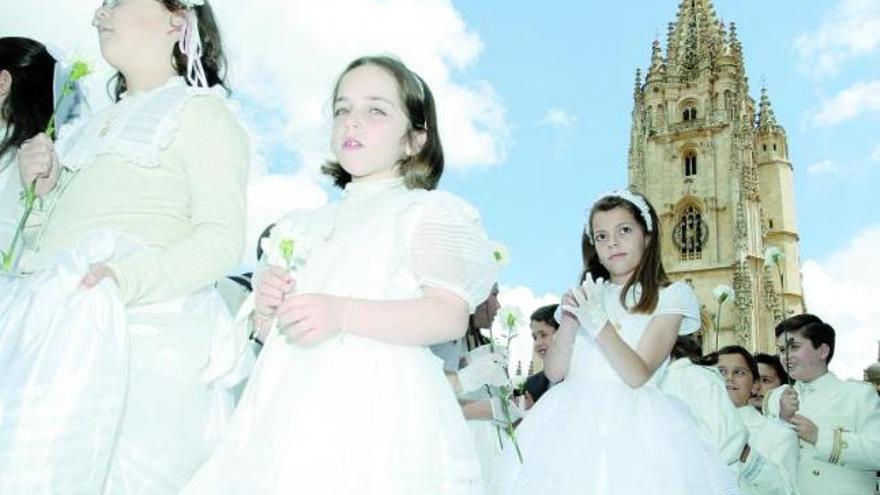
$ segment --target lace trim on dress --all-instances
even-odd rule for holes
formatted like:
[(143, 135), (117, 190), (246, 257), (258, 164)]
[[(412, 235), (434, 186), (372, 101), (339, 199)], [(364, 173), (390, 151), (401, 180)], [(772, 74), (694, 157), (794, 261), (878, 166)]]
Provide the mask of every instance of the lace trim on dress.
[(126, 93), (120, 101), (69, 130), (57, 144), (59, 159), (66, 168), (77, 171), (91, 164), (99, 155), (121, 155), (134, 164), (145, 167), (158, 167), (161, 152), (169, 146), (175, 137), (179, 124), (179, 114), (189, 100), (194, 96), (214, 95), (226, 101), (222, 88), (216, 87), (210, 89), (187, 86), (181, 77), (175, 77), (163, 86), (149, 91), (137, 93)]

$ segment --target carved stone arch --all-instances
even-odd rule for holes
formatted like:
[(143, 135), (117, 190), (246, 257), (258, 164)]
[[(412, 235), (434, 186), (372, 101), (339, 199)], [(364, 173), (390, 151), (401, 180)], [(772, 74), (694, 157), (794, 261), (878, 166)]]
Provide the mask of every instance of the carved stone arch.
[(674, 205), (672, 211), (674, 216), (678, 216), (681, 214), (690, 206), (694, 207), (704, 214), (709, 210), (709, 206), (703, 198), (692, 194), (686, 194), (680, 198), (678, 202)]
[(678, 152), (681, 169), (684, 177), (692, 177), (697, 175), (698, 167), (698, 160), (701, 154), (700, 145), (696, 143), (687, 142), (679, 147)]
[(704, 220), (708, 209), (705, 201), (694, 195), (685, 195), (673, 208), (673, 218), (672, 241), (678, 251), (682, 261), (698, 260), (702, 258), (702, 254), (707, 245), (709, 237), (708, 223)]
[(693, 97), (686, 97), (679, 102), (677, 106), (677, 112), (679, 121), (691, 121), (696, 119), (702, 117), (702, 112), (698, 111), (699, 105), (699, 101)]

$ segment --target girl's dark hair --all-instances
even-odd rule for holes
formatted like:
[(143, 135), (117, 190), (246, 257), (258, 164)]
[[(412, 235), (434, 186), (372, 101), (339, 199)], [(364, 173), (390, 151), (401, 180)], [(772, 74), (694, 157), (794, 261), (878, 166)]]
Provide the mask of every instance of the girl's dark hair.
[[(411, 138), (415, 131), (426, 132), (426, 141), (417, 154), (406, 158), (397, 163), (407, 189), (420, 189), (431, 190), (436, 188), (443, 172), (444, 158), (437, 122), (436, 108), (432, 92), (423, 79), (408, 68), (398, 59), (388, 56), (366, 56), (357, 59), (350, 63), (338, 78), (333, 90), (331, 103), (335, 106), (341, 81), (347, 73), (358, 67), (370, 65), (382, 68), (395, 78), (403, 107), (409, 122), (407, 138)], [(352, 176), (345, 170), (338, 161), (329, 161), (322, 166), (321, 171), (332, 178), (336, 186), (343, 188), (352, 180)]]
[[(193, 7), (198, 23), (199, 33), (202, 44), (202, 54), (201, 59), (208, 85), (212, 86), (219, 85), (229, 91), (226, 81), (226, 59), (223, 52), (220, 31), (209, 2), (205, 0), (203, 5)], [(185, 76), (187, 65), (187, 57), (180, 50), (179, 45), (176, 44), (173, 49), (172, 59), (174, 68), (179, 76)], [(124, 76), (118, 72), (110, 82), (113, 87), (112, 94), (117, 102), (127, 88)], [(168, 11), (173, 12), (186, 9), (178, 0), (158, 0)]]
[(54, 104), (53, 87), (55, 60), (48, 52), (43, 44), (28, 38), (18, 37), (0, 37), (0, 71), (7, 71), (11, 76), (12, 82), (10, 90), (0, 110), (0, 118), (9, 124), (5, 135), (0, 136), (0, 157), (21, 145), (24, 141), (45, 130), (53, 111)]
[(687, 358), (695, 364), (705, 365), (706, 363), (702, 354), (702, 349), (699, 343), (693, 335), (689, 334), (690, 335), (683, 335), (678, 337), (670, 353), (671, 360), (675, 360), (683, 358)]
[(559, 325), (554, 316), (559, 304), (552, 304), (537, 308), (531, 315), (530, 320), (540, 322), (548, 325), (555, 329), (559, 329)]
[(753, 377), (756, 382), (760, 380), (760, 376), (758, 368), (758, 362), (754, 356), (749, 351), (743, 347), (738, 345), (730, 345), (719, 349), (718, 354), (721, 355), (726, 355), (739, 354), (743, 359), (747, 365)]
[[(659, 292), (662, 287), (668, 286), (670, 282), (662, 264), (660, 223), (654, 208), (642, 194), (631, 192), (644, 199), (648, 207), (653, 229), (650, 233), (639, 209), (632, 203), (620, 197), (611, 195), (603, 197), (593, 205), (589, 214), (587, 229), (592, 233), (592, 223), (594, 215), (598, 212), (610, 211), (616, 208), (623, 208), (631, 214), (648, 239), (648, 244), (632, 278), (625, 283), (620, 296), (621, 304), (627, 308), (626, 296), (633, 285), (639, 283), (641, 287), (641, 296), (634, 306), (628, 310), (638, 313), (652, 313), (659, 302)], [(581, 282), (584, 281), (588, 272), (595, 278), (601, 277), (610, 281), (610, 272), (601, 264), (596, 248), (585, 231), (582, 235), (582, 250), (584, 269), (581, 275)]]
[(774, 369), (781, 383), (785, 384), (790, 382), (790, 379), (778, 356), (765, 353), (756, 353), (755, 358), (757, 363), (768, 365)]
[(532, 397), (533, 401), (537, 402), (550, 387), (550, 381), (543, 372), (541, 372), (527, 378), (524, 384), (525, 391), (527, 391)]

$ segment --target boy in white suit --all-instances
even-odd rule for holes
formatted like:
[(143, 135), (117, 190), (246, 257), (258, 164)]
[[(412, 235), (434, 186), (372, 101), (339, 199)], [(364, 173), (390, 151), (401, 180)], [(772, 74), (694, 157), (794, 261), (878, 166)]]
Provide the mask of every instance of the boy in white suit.
[(799, 484), (802, 495), (848, 494), (872, 495), (876, 487), (876, 471), (880, 469), (880, 399), (872, 386), (865, 382), (841, 380), (827, 369), (834, 353), (835, 333), (833, 328), (814, 315), (804, 314), (786, 319), (776, 327), (777, 342), (781, 359), (796, 382), (793, 386), (780, 387), (772, 392), (764, 415), (778, 417), (792, 425), (800, 440)]
[(716, 367), (724, 378), (727, 391), (749, 433), (749, 441), (740, 464), (739, 483), (744, 495), (793, 495), (798, 493), (797, 484), (798, 438), (794, 430), (778, 419), (764, 417), (750, 402), (750, 398), (756, 394), (761, 385), (757, 362), (753, 355), (741, 346), (733, 345), (718, 350), (718, 361)]

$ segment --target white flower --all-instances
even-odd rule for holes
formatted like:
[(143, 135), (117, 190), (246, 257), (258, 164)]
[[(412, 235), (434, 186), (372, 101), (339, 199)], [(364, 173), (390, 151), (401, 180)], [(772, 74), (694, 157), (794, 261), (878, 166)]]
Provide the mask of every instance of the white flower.
[(493, 242), (492, 254), (494, 259), (501, 269), (509, 265), (511, 257), (509, 249), (504, 245), (497, 242)]
[(735, 298), (735, 293), (733, 289), (729, 286), (724, 284), (719, 284), (714, 288), (713, 293), (714, 298), (717, 302), (722, 303), (728, 300), (731, 300)]
[(521, 311), (518, 307), (512, 306), (506, 306), (499, 309), (496, 318), (500, 325), (506, 333), (508, 338), (511, 338), (516, 335), (518, 327), (522, 325), (523, 321), (523, 316)]
[(268, 264), (287, 268), (289, 270), (296, 270), (303, 266), (311, 250), (311, 242), (290, 224), (282, 222), (272, 228), (269, 236), (260, 240), (260, 246), (263, 251), (263, 259)]
[(770, 246), (765, 249), (764, 254), (764, 266), (770, 268), (777, 266), (784, 260), (784, 254), (778, 247)]

